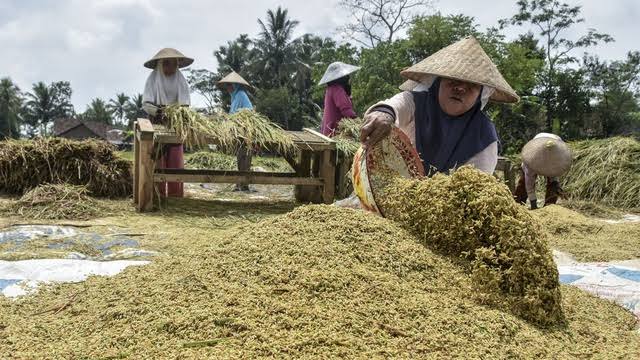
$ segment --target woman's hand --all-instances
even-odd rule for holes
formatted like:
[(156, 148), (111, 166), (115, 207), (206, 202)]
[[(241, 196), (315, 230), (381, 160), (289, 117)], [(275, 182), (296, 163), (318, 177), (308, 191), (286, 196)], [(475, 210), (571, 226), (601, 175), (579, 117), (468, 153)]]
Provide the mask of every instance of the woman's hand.
[(378, 111), (373, 111), (364, 116), (364, 123), (360, 133), (360, 140), (364, 148), (375, 145), (378, 142), (390, 134), (392, 128), (395, 121), (391, 115), (387, 113)]

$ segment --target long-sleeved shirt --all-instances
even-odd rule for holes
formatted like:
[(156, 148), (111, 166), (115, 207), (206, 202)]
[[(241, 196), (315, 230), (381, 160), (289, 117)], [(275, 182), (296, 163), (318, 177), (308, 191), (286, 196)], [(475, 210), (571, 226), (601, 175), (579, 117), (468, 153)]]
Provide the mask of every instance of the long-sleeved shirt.
[[(536, 191), (536, 180), (538, 175), (523, 162), (521, 166), (523, 171), (525, 182), (525, 187), (527, 194), (528, 200), (537, 200)], [(562, 140), (559, 136), (554, 134), (548, 133), (538, 133), (533, 139), (542, 138), (550, 138), (558, 140)], [(551, 178), (552, 181), (557, 180), (557, 178)]]
[(339, 122), (343, 118), (353, 118), (357, 117), (350, 98), (343, 87), (337, 84), (332, 84), (327, 87), (324, 100), (324, 110), (321, 128), (321, 134), (328, 136), (333, 136)]
[(234, 90), (231, 95), (231, 102), (230, 109), (229, 113), (232, 114), (242, 109), (253, 109), (253, 107), (246, 92), (239, 85), (233, 84)]
[[(395, 125), (403, 131), (409, 138), (415, 147), (415, 104), (412, 92), (405, 91), (397, 94), (391, 98), (380, 102), (372, 106), (367, 112), (368, 113), (377, 106), (386, 106), (391, 108), (395, 115)], [(489, 174), (493, 173), (497, 165), (498, 157), (498, 145), (496, 140), (490, 144), (484, 149), (472, 156), (465, 164), (473, 166), (479, 170)]]

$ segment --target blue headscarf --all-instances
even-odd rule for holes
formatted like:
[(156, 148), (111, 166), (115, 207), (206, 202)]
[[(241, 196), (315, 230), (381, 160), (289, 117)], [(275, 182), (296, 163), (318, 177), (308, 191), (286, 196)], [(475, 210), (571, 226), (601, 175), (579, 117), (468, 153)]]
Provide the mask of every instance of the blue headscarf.
[(447, 173), (452, 168), (462, 166), (472, 157), (483, 150), (492, 143), (498, 140), (495, 126), (481, 110), (480, 95), (474, 105), (468, 112), (456, 117), (448, 115), (441, 109), (438, 100), (438, 95), (441, 78), (437, 78), (427, 92), (412, 92), (416, 106), (415, 113), (415, 142), (416, 148), (422, 159), (426, 174), (431, 174), (435, 171)]
[(231, 94), (231, 104), (229, 113), (232, 114), (242, 109), (253, 109), (253, 107), (246, 92), (240, 85), (236, 84), (232, 84), (234, 90)]

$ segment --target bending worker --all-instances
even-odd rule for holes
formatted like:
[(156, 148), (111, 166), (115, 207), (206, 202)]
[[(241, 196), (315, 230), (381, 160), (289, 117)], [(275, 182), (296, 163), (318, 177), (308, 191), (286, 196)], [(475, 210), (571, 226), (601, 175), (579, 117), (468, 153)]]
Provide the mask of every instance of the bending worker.
[[(146, 82), (143, 97), (143, 108), (148, 115), (152, 123), (163, 124), (162, 106), (177, 104), (190, 106), (190, 93), (187, 81), (179, 69), (188, 66), (193, 63), (193, 59), (187, 57), (175, 49), (166, 48), (161, 50), (151, 59), (143, 64), (146, 68), (153, 69)], [(182, 144), (165, 144), (161, 151), (161, 156), (155, 165), (159, 168), (178, 169), (184, 168), (184, 150)], [(184, 193), (182, 182), (156, 183), (161, 196), (183, 197)]]
[(319, 83), (319, 85), (327, 84), (327, 88), (325, 92), (324, 102), (323, 117), (321, 125), (321, 133), (326, 136), (333, 137), (341, 119), (346, 118), (356, 118), (357, 116), (353, 108), (351, 97), (350, 75), (361, 68), (360, 67), (347, 64), (340, 62), (334, 62), (329, 65)]
[(485, 173), (493, 173), (497, 164), (498, 156), (498, 138), (494, 125), (482, 110), (489, 100), (505, 103), (514, 103), (519, 101), (519, 97), (502, 76), (475, 38), (469, 37), (444, 48), (415, 65), (401, 72), (402, 76), (409, 80), (400, 87), (404, 91), (371, 107), (364, 117), (365, 123), (361, 130), (361, 141), (365, 147), (373, 145), (390, 134), (392, 126), (398, 126), (410, 139), (422, 159), (425, 170), (429, 175), (435, 172), (447, 172), (452, 169), (469, 163)]
[(572, 157), (569, 147), (564, 143), (560, 137), (554, 134), (546, 133), (541, 133), (537, 135), (523, 147), (522, 154), (522, 162), (519, 181), (516, 187), (515, 196), (516, 201), (525, 204), (528, 197), (530, 204), (530, 208), (533, 210), (537, 209), (536, 184), (537, 175), (545, 176), (546, 180), (546, 188), (544, 206), (555, 204), (559, 196), (562, 196), (562, 191), (559, 184), (558, 177), (566, 173), (569, 169), (571, 165)]
[[(248, 96), (245, 88), (249, 88), (250, 84), (238, 74), (233, 71), (232, 72), (219, 81), (218, 85), (224, 86), (231, 97), (231, 101), (229, 114), (233, 114), (242, 109), (247, 109), (252, 110), (253, 106)], [(252, 150), (249, 144), (244, 144), (237, 149), (237, 167), (239, 171), (251, 171), (252, 154)], [(233, 191), (250, 191), (249, 185), (244, 183), (238, 183)]]

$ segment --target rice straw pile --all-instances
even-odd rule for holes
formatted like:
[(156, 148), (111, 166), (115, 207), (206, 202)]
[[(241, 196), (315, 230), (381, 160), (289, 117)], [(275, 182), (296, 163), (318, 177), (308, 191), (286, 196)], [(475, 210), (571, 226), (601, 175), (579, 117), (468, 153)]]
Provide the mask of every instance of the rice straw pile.
[(97, 217), (104, 212), (104, 209), (100, 206), (98, 202), (89, 196), (89, 192), (86, 186), (80, 186), (64, 184), (45, 184), (37, 187), (28, 192), (8, 208), (13, 215), (17, 215), (31, 219), (38, 219), (55, 220), (60, 219), (83, 220)]
[(565, 321), (561, 300), (557, 270), (547, 243), (547, 237), (538, 222), (531, 217), (525, 208), (515, 203), (508, 188), (492, 176), (465, 166), (448, 175), (438, 174), (431, 178), (415, 180), (396, 177), (386, 179), (388, 183), (377, 182), (377, 188), (382, 192), (376, 199), (382, 206), (386, 217), (398, 222), (415, 233), (425, 245), (439, 252), (467, 261), (473, 284), (483, 295), (483, 302), (491, 304), (503, 304), (515, 314), (542, 326), (558, 325)]
[(60, 138), (44, 138), (33, 140), (7, 140), (0, 143), (0, 192), (11, 194), (22, 194), (42, 184), (58, 184), (65, 183), (75, 185), (85, 185), (91, 194), (98, 197), (129, 197), (132, 193), (132, 185), (131, 162), (120, 158), (115, 151), (114, 147), (106, 142), (98, 140), (87, 140), (79, 141)]
[(244, 109), (230, 115), (220, 113), (208, 116), (199, 113), (187, 107), (174, 105), (165, 108), (164, 113), (170, 129), (176, 132), (179, 139), (188, 147), (202, 147), (209, 143), (215, 143), (223, 150), (230, 154), (235, 154), (239, 147), (247, 145), (253, 148), (258, 148), (283, 154), (295, 152), (295, 147), (292, 138), (276, 124), (263, 115), (251, 110)]
[(599, 202), (619, 208), (634, 209), (640, 209), (640, 142), (630, 137), (615, 137), (601, 140), (589, 140), (570, 143), (574, 158), (571, 169), (562, 179), (563, 188), (571, 200), (575, 199)]

